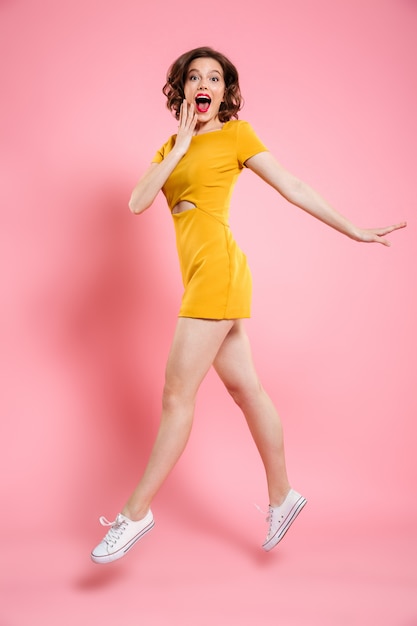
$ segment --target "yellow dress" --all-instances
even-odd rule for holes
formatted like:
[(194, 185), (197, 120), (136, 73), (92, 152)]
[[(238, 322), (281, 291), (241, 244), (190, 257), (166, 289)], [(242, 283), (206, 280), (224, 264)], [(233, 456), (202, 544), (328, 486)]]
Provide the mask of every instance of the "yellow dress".
[[(184, 288), (184, 292), (179, 316), (210, 319), (233, 319), (250, 317), (252, 287), (251, 276), (246, 257), (234, 240), (228, 223), (230, 202), (233, 188), (246, 160), (258, 153), (267, 150), (248, 122), (237, 120), (231, 120), (223, 125), (222, 129), (194, 136), (187, 152), (170, 175), (162, 189), (171, 211), (181, 201), (188, 201), (196, 207), (180, 213), (172, 214), (176, 235), (176, 240)], [(174, 134), (155, 155), (153, 162), (161, 162), (174, 146), (176, 137)]]

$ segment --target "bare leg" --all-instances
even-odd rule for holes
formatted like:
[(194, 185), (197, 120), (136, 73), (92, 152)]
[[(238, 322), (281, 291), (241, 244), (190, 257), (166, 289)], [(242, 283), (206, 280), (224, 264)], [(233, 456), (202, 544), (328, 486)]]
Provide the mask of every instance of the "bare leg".
[(231, 320), (218, 321), (187, 318), (179, 318), (167, 364), (161, 421), (157, 437), (144, 473), (140, 481), (121, 512), (131, 520), (139, 520), (145, 516), (153, 498), (181, 455), (189, 438), (193, 419), (196, 394), (219, 349), (235, 322)]
[(262, 387), (260, 383), (254, 367), (248, 338), (244, 329), (242, 320), (238, 320), (224, 341), (214, 361), (214, 367), (231, 395), (243, 412), (247, 421), (250, 431), (260, 453), (266, 472), (269, 497), (271, 506), (279, 506), (284, 500), (290, 489), (286, 470), (283, 437), (281, 422), (271, 400)]

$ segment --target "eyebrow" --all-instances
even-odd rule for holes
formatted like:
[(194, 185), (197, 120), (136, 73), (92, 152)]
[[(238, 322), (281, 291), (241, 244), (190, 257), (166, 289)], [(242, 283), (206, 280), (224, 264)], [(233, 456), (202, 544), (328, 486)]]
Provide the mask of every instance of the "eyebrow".
[[(216, 69), (215, 69), (208, 71), (208, 74), (215, 73), (219, 74), (221, 77), (221, 72)], [(187, 73), (188, 74), (192, 72), (200, 73), (200, 71), (195, 68), (190, 68)]]

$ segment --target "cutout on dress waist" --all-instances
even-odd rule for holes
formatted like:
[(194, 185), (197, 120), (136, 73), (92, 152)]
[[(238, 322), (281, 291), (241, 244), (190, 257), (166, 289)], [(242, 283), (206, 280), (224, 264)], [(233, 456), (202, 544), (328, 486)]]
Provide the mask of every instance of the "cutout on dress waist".
[(191, 210), (197, 208), (195, 204), (186, 200), (183, 200), (176, 204), (172, 210), (172, 214), (176, 214)]

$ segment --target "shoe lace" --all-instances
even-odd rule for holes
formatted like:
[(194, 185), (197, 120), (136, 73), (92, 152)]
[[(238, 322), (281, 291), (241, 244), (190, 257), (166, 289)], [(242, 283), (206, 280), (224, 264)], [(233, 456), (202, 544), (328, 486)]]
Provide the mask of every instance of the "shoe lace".
[(99, 518), (99, 520), (102, 526), (109, 526), (110, 528), (103, 540), (112, 548), (120, 538), (124, 532), (127, 526), (126, 521), (122, 519), (122, 518), (119, 514), (113, 522), (108, 520), (103, 516)]
[(268, 511), (265, 511), (259, 507), (255, 502), (254, 504), (255, 508), (260, 512), (263, 514), (267, 516), (265, 520), (269, 525), (268, 529), (267, 538), (267, 539), (270, 537), (271, 533), (273, 518), (273, 509), (270, 505), (268, 508)]

